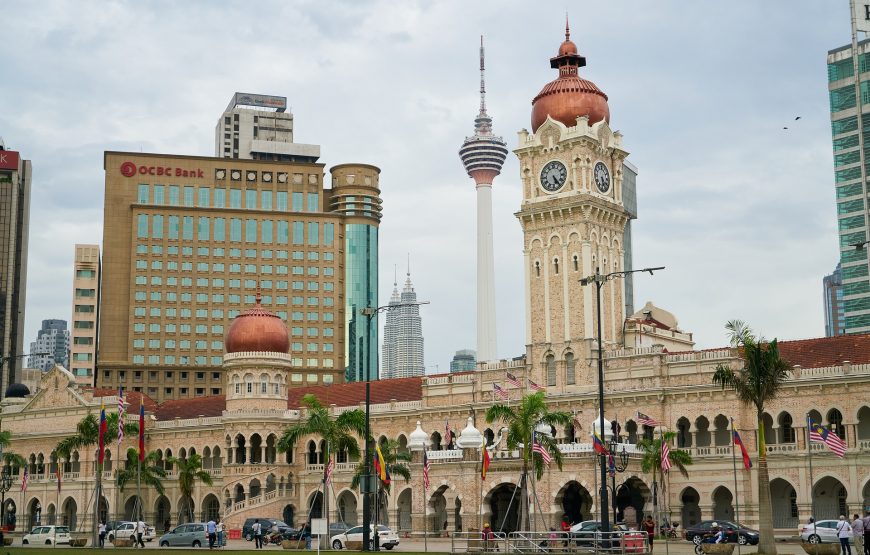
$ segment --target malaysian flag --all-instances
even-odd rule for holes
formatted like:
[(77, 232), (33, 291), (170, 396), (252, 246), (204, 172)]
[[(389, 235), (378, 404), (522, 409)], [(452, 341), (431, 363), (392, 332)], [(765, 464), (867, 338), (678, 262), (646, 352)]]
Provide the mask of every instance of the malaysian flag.
[(25, 464), (21, 487), (21, 492), (26, 492), (29, 474), (28, 469), (28, 468)]
[(549, 466), (552, 460), (552, 456), (550, 454), (537, 439), (537, 434), (532, 434), (534, 435), (532, 451), (538, 453), (541, 457), (544, 462)]
[(844, 458), (847, 447), (846, 443), (832, 430), (826, 429), (819, 424), (813, 422), (810, 418), (809, 422), (810, 434), (810, 440), (823, 443), (836, 455), (841, 458)]
[(661, 468), (663, 473), (668, 472), (672, 465), (669, 456), (669, 447), (667, 442), (663, 438), (662, 442), (661, 453)]
[(493, 384), (493, 392), (501, 398), (506, 400), (509, 396), (507, 391), (503, 388), (497, 384)]
[(529, 386), (529, 388), (535, 391), (544, 391), (544, 387), (537, 384), (530, 379), (528, 380)]
[(329, 485), (331, 481), (331, 477), (334, 469), (334, 461), (331, 455), (325, 469), (325, 485)]
[(428, 489), (430, 484), (429, 473), (431, 469), (431, 463), (427, 456), (425, 449), (423, 452), (423, 479), (424, 489)]
[(514, 375), (508, 372), (506, 375), (507, 382), (515, 387), (520, 388), (522, 387), (521, 383), (518, 380)]
[(637, 421), (639, 424), (655, 428), (660, 425), (658, 421), (640, 412), (637, 412)]
[(118, 395), (118, 445), (120, 446), (124, 438), (124, 419), (125, 411), (123, 395), (123, 391), (121, 386), (119, 386)]

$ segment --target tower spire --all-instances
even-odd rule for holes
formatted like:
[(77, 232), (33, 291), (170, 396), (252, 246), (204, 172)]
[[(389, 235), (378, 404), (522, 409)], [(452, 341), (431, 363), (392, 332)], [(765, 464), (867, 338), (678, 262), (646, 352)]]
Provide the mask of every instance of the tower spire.
[(481, 35), (480, 40), (480, 115), (486, 115), (485, 90), (485, 55), (483, 39), (483, 35)]
[(566, 42), (570, 40), (570, 31), (569, 24), (568, 13), (566, 10), (566, 19), (565, 34), (565, 38)]

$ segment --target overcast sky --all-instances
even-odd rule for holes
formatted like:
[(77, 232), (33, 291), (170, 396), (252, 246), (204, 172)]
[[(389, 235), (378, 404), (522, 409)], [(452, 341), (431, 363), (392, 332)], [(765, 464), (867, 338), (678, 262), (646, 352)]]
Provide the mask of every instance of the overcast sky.
[[(589, 63), (580, 73), (608, 94), (612, 127), (622, 131), (629, 158), (638, 168), (639, 217), (634, 228), (634, 266), (667, 266), (667, 271), (636, 278), (636, 307), (649, 300), (677, 315), (682, 329), (693, 332), (699, 349), (724, 345), (726, 320), (743, 318), (766, 336), (790, 339), (824, 335), (821, 279), (836, 266), (838, 255), (826, 65), (826, 51), (850, 42), (848, 0), (618, 1), (381, 1), (138, 2), (5, 1), (2, 10), (2, 78), (0, 82), (0, 137), (34, 163), (28, 276), (26, 344), (33, 340), (42, 318), (70, 318), (73, 244), (102, 242), (104, 172), (102, 151), (119, 150), (213, 156), (215, 123), (235, 91), (286, 96), (294, 114), (296, 141), (322, 145), (322, 163), (365, 162), (380, 166), (384, 216), (381, 228), (380, 301), (388, 301), (397, 264), (401, 283), (409, 252), (412, 278), (420, 298), (432, 303), (422, 309), (427, 372), (446, 371), (455, 350), (475, 347), (475, 192), (456, 154), (478, 111), (478, 36), (486, 35), (488, 102), (495, 129), (515, 149), (517, 131), (530, 126), (531, 98), (557, 74), (548, 64), (563, 39), (565, 11), (570, 13), (572, 37)], [(515, 217), (521, 198), (517, 160), (511, 153), (493, 190), (494, 234), (499, 355), (506, 358), (524, 353), (522, 235)]]

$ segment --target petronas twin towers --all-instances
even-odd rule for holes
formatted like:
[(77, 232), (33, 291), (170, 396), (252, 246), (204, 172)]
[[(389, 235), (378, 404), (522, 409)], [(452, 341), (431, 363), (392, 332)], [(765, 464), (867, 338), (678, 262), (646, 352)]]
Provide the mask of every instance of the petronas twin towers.
[(384, 331), (383, 358), (381, 379), (421, 376), (425, 374), (423, 339), (420, 312), (420, 306), (408, 303), (417, 303), (417, 296), (410, 279), (408, 272), (404, 286), (400, 294), (396, 281), (389, 305), (401, 305), (387, 311)]

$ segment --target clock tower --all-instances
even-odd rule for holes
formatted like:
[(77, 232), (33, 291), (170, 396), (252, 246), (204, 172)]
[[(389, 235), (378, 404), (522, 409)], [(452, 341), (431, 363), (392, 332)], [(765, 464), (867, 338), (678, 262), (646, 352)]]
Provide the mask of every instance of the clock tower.
[[(558, 78), (547, 84), (533, 100), (532, 133), (522, 129), (515, 154), (519, 158), (523, 196), (521, 208), (516, 214), (524, 231), (525, 299), (527, 361), (531, 379), (551, 391), (589, 387), (596, 384), (595, 372), (590, 372), (590, 363), (595, 355), (595, 291), (593, 286), (580, 286), (581, 278), (594, 274), (597, 267), (602, 274), (623, 269), (625, 228), (630, 216), (624, 207), (622, 198), (623, 162), (628, 153), (623, 149), (622, 136), (610, 128), (607, 96), (593, 83), (579, 76), (578, 72), (587, 62), (570, 39), (570, 31), (566, 23), (565, 41), (560, 45), (558, 55), (550, 60), (551, 67), (559, 71)], [(605, 349), (613, 348), (621, 341), (622, 325), (625, 318), (625, 284), (622, 279), (606, 282), (601, 291), (602, 336)]]

